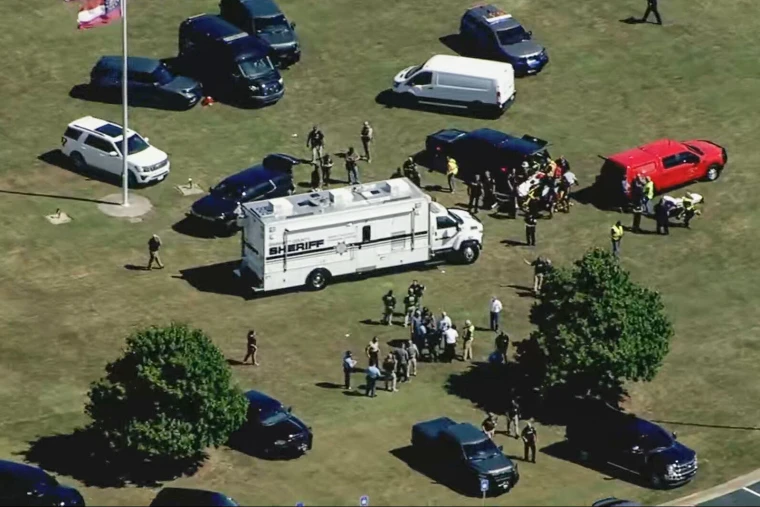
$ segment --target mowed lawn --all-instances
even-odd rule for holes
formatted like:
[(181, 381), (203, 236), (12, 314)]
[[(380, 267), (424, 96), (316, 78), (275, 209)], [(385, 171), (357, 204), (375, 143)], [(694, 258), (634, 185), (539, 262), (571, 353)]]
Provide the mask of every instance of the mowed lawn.
[[(205, 329), (228, 358), (242, 360), (247, 329), (256, 328), (260, 335), (261, 367), (233, 367), (242, 389), (256, 387), (282, 400), (315, 429), (315, 449), (294, 462), (264, 462), (224, 448), (212, 452), (203, 470), (175, 484), (221, 490), (245, 504), (356, 504), (363, 494), (374, 504), (478, 504), (410, 468), (392, 452), (408, 445), (412, 423), (441, 415), (479, 424), (483, 416), (469, 401), (446, 393), (448, 377), (466, 370), (466, 364), (423, 365), (413, 383), (370, 400), (316, 385), (341, 381), (340, 354), (349, 348), (358, 354), (374, 333), (383, 341), (406, 336), (402, 327), (382, 328), (360, 323), (380, 316), (380, 296), (390, 288), (402, 292), (415, 277), (428, 286), (425, 304), (438, 313), (445, 308), (458, 323), (469, 317), (486, 326), (488, 300), (496, 294), (504, 301), (507, 328), (516, 338), (528, 335), (530, 298), (520, 298), (509, 285), (529, 285), (531, 273), (521, 260), (543, 253), (566, 265), (594, 245), (608, 246), (608, 230), (620, 216), (577, 204), (570, 214), (539, 222), (537, 250), (501, 244), (503, 239), (522, 240), (523, 223), (484, 216), (487, 246), (478, 264), (410, 272), (337, 284), (320, 293), (292, 293), (249, 301), (230, 294), (218, 269), (198, 288), (184, 280), (179, 272), (237, 260), (239, 238), (198, 238), (173, 231), (192, 201), (173, 188), (190, 177), (205, 187), (275, 151), (305, 155), (305, 133), (315, 121), (323, 127), (331, 152), (357, 145), (362, 120), (371, 120), (377, 132), (376, 156), (371, 166), (361, 165), (363, 180), (387, 178), (406, 156), (422, 149), (426, 134), (445, 127), (474, 128), (483, 126), (550, 139), (553, 156), (566, 155), (584, 184), (591, 183), (602, 162), (597, 158), (659, 137), (712, 139), (729, 149), (729, 165), (719, 182), (691, 186), (706, 197), (705, 213), (690, 230), (672, 228), (670, 237), (625, 235), (622, 262), (638, 281), (661, 292), (676, 332), (665, 364), (654, 383), (630, 386), (632, 409), (665, 424), (700, 455), (700, 471), (695, 482), (676, 491), (656, 492), (541, 452), (536, 465), (519, 462), (522, 478), (513, 492), (488, 501), (495, 504), (585, 504), (612, 495), (654, 504), (708, 487), (758, 467), (760, 424), (758, 369), (758, 203), (755, 156), (760, 101), (757, 52), (760, 42), (755, 1), (672, 0), (661, 4), (666, 26), (623, 24), (619, 20), (641, 14), (645, 1), (514, 0), (502, 4), (548, 45), (551, 62), (541, 76), (517, 81), (517, 103), (497, 122), (387, 108), (374, 101), (397, 71), (437, 53), (452, 53), (438, 38), (457, 32), (459, 18), (470, 2), (455, 0), (380, 1), (326, 0), (281, 0), (282, 7), (298, 27), (304, 50), (303, 61), (283, 74), (288, 92), (279, 104), (263, 110), (239, 110), (221, 104), (180, 113), (132, 108), (131, 125), (172, 156), (172, 174), (165, 183), (135, 192), (150, 199), (155, 208), (138, 223), (105, 217), (92, 201), (120, 191), (113, 184), (89, 179), (37, 158), (57, 147), (66, 123), (85, 114), (120, 121), (120, 107), (69, 98), (69, 89), (85, 81), (99, 55), (120, 53), (119, 25), (82, 33), (75, 30), (76, 5), (57, 0), (5, 0), (0, 3), (0, 40), (5, 55), (0, 91), (0, 458), (18, 459), (36, 438), (69, 432), (87, 421), (82, 411), (89, 383), (102, 375), (105, 363), (119, 355), (126, 335), (140, 326), (180, 321)], [(176, 54), (178, 24), (192, 14), (217, 11), (216, 0), (130, 1), (130, 54), (165, 58)], [(81, 489), (89, 504), (146, 505), (156, 492), (146, 488), (100, 489), (63, 477)], [(148, 273), (124, 268), (146, 262), (146, 243), (151, 233), (162, 235), (167, 269)], [(539, 427), (540, 448), (563, 439), (564, 427)], [(492, 335), (480, 331), (474, 344), (477, 360), (491, 352)], [(74, 218), (70, 224), (52, 227), (44, 218), (59, 207)], [(496, 436), (510, 455), (522, 453), (517, 441)], [(462, 185), (455, 195), (437, 195), (447, 205), (465, 201)], [(442, 175), (424, 175), (427, 183), (443, 184)], [(308, 181), (307, 169), (300, 170), (298, 181)]]

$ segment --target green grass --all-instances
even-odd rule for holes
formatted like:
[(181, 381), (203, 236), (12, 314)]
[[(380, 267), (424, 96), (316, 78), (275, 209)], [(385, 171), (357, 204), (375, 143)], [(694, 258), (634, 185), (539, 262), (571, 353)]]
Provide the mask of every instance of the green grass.
[[(622, 24), (617, 20), (642, 13), (644, 1), (605, 2), (553, 0), (518, 0), (502, 3), (548, 46), (552, 62), (539, 77), (518, 81), (518, 101), (500, 121), (486, 121), (382, 107), (374, 101), (398, 70), (437, 53), (450, 53), (437, 39), (457, 30), (459, 17), (470, 2), (454, 0), (359, 2), (348, 0), (281, 0), (283, 8), (298, 25), (304, 49), (304, 61), (284, 73), (288, 95), (276, 106), (255, 112), (218, 105), (179, 113), (132, 108), (130, 124), (173, 157), (170, 180), (137, 192), (151, 199), (156, 208), (138, 224), (105, 217), (93, 203), (63, 198), (97, 199), (119, 191), (116, 186), (84, 178), (36, 159), (56, 146), (67, 122), (87, 114), (120, 121), (120, 107), (68, 98), (70, 87), (85, 81), (98, 56), (121, 51), (118, 25), (79, 34), (75, 28), (75, 5), (56, 0), (5, 0), (0, 3), (0, 40), (6, 56), (0, 83), (0, 190), (53, 195), (57, 198), (0, 193), (0, 457), (17, 458), (37, 437), (68, 432), (86, 421), (82, 411), (89, 383), (102, 375), (105, 363), (118, 355), (128, 333), (139, 326), (178, 320), (205, 329), (229, 358), (243, 359), (245, 331), (254, 326), (260, 334), (262, 367), (235, 369), (241, 388), (257, 387), (283, 400), (315, 428), (315, 449), (302, 460), (268, 463), (225, 449), (214, 451), (203, 470), (177, 483), (220, 490), (248, 504), (353, 504), (366, 493), (374, 504), (476, 504), (413, 470), (389, 452), (407, 445), (413, 422), (440, 415), (479, 423), (483, 416), (467, 401), (445, 393), (447, 376), (465, 370), (465, 365), (422, 365), (415, 383), (371, 401), (314, 386), (317, 382), (340, 382), (339, 360), (344, 349), (359, 351), (375, 332), (384, 340), (404, 336), (400, 328), (378, 329), (359, 322), (380, 315), (380, 297), (388, 288), (403, 290), (415, 276), (428, 286), (427, 304), (437, 312), (444, 308), (459, 322), (469, 318), (486, 325), (488, 300), (494, 293), (503, 298), (507, 328), (518, 337), (529, 333), (529, 300), (517, 297), (508, 284), (527, 284), (531, 275), (521, 258), (544, 252), (558, 264), (570, 262), (594, 244), (607, 246), (609, 227), (619, 216), (576, 205), (570, 215), (539, 222), (537, 252), (501, 245), (500, 239), (523, 237), (521, 223), (485, 218), (486, 250), (477, 265), (405, 273), (334, 285), (321, 293), (292, 293), (248, 302), (233, 296), (199, 291), (177, 277), (178, 270), (236, 260), (239, 239), (199, 239), (172, 232), (191, 202), (172, 187), (191, 178), (206, 186), (276, 150), (305, 155), (304, 136), (313, 122), (323, 126), (330, 151), (357, 144), (362, 120), (372, 120), (378, 140), (372, 166), (361, 166), (363, 180), (388, 177), (407, 155), (422, 149), (425, 135), (440, 128), (485, 126), (551, 139), (553, 155), (565, 154), (584, 183), (591, 182), (601, 163), (596, 154), (608, 154), (661, 136), (712, 139), (728, 147), (730, 164), (718, 183), (693, 186), (706, 197), (707, 209), (692, 231), (675, 229), (669, 238), (626, 235), (622, 262), (639, 281), (661, 291), (676, 331), (667, 361), (654, 383), (630, 386), (633, 409), (654, 419), (684, 423), (668, 426), (700, 454), (701, 470), (695, 482), (674, 492), (655, 492), (540, 453), (538, 465), (521, 464), (522, 480), (513, 492), (493, 500), (495, 504), (586, 504), (611, 494), (654, 504), (712, 486), (756, 467), (760, 438), (757, 430), (723, 428), (758, 427), (756, 364), (759, 211), (753, 157), (760, 100), (756, 52), (760, 40), (753, 1), (670, 0), (661, 7), (668, 26)], [(176, 53), (178, 24), (189, 15), (216, 10), (216, 0), (132, 1), (130, 9), (131, 54), (166, 58)], [(90, 504), (148, 504), (154, 490), (82, 488)], [(124, 264), (147, 262), (145, 245), (152, 232), (162, 235), (164, 272), (126, 271)], [(60, 207), (75, 219), (69, 225), (53, 227), (42, 217)], [(562, 440), (563, 427), (541, 427), (541, 446)], [(491, 336), (476, 335), (476, 359), (490, 352)], [(448, 205), (464, 200), (463, 192), (438, 197)], [(515, 441), (497, 437), (510, 454), (521, 451)]]

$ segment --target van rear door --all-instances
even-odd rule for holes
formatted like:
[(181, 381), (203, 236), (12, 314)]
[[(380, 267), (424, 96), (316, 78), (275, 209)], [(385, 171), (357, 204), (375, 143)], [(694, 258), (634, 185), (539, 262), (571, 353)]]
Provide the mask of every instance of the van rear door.
[(502, 106), (512, 98), (515, 92), (514, 81), (514, 71), (510, 64), (504, 64), (504, 70), (497, 75), (496, 83), (497, 101), (500, 107)]

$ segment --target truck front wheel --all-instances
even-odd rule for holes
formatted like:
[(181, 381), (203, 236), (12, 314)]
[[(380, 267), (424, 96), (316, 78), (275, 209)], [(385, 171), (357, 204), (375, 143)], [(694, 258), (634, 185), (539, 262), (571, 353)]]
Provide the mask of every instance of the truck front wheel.
[(478, 260), (480, 253), (480, 247), (475, 243), (464, 243), (461, 247), (459, 252), (462, 263), (467, 264), (472, 264)]
[(662, 477), (657, 473), (656, 472), (652, 472), (650, 476), (650, 486), (654, 489), (660, 489), (662, 488), (664, 483)]
[(324, 289), (327, 286), (330, 276), (329, 272), (326, 270), (321, 268), (313, 271), (308, 276), (306, 281), (306, 285), (310, 290), (317, 291)]

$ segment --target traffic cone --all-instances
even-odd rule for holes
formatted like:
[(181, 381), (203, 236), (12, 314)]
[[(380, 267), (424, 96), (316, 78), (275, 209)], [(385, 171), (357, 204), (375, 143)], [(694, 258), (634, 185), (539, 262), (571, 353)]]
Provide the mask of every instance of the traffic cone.
[(202, 106), (210, 106), (214, 104), (215, 102), (215, 100), (210, 96), (205, 96), (202, 100), (201, 102)]

